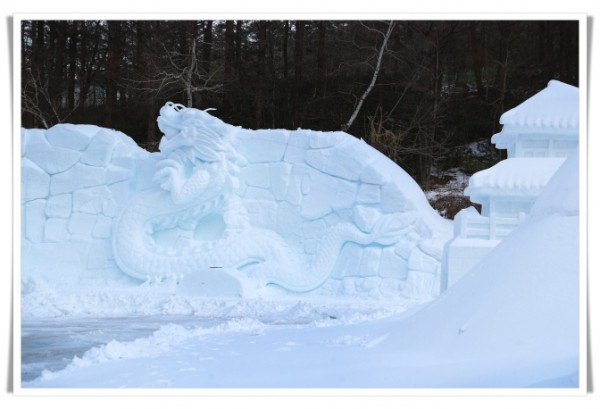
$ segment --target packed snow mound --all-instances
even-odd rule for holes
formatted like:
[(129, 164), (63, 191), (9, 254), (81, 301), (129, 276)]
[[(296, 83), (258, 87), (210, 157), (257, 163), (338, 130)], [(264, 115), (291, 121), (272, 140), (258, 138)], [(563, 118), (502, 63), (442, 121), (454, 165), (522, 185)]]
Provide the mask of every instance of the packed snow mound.
[(23, 280), (40, 278), (53, 285), (110, 285), (136, 286), (141, 282), (178, 284), (177, 291), (187, 295), (252, 296), (286, 292), (334, 295), (432, 297), (439, 293), (439, 275), (442, 246), (449, 237), (451, 227), (429, 205), (421, 189), (399, 166), (365, 143), (343, 132), (321, 132), (306, 130), (247, 130), (227, 124), (206, 112), (169, 103), (162, 108), (157, 122), (164, 135), (157, 153), (148, 153), (120, 132), (87, 125), (58, 125), (48, 130), (23, 130), (22, 160), (22, 232)]
[(536, 201), (531, 212), (531, 217), (541, 217), (549, 214), (556, 213), (563, 216), (572, 216), (579, 215), (579, 151), (574, 149), (548, 183)]
[[(574, 152), (552, 178), (538, 199), (529, 218), (520, 225), (466, 275), (434, 302), (399, 325), (398, 330), (404, 339), (397, 339), (399, 349), (416, 354), (428, 354), (433, 362), (453, 364), (459, 362), (455, 372), (439, 378), (447, 386), (469, 385), (476, 386), (533, 386), (560, 379), (559, 386), (573, 387), (578, 385), (579, 358), (579, 288), (580, 272), (579, 268), (578, 155)], [(413, 381), (415, 386), (428, 384), (424, 376)], [(436, 337), (428, 336), (432, 328), (436, 328)], [(409, 340), (422, 340), (418, 346)]]

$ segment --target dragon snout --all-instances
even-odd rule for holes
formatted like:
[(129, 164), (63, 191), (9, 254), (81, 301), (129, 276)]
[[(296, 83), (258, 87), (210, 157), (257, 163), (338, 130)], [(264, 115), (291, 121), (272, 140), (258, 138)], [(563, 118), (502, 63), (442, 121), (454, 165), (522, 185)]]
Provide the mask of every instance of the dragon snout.
[(158, 126), (161, 131), (168, 138), (174, 135), (180, 131), (180, 126), (177, 125), (179, 121), (178, 116), (179, 112), (187, 108), (182, 105), (171, 102), (167, 102), (160, 110), (160, 115), (157, 119)]
[(186, 108), (184, 105), (176, 103), (169, 101), (160, 109), (160, 115), (169, 116), (171, 116)]

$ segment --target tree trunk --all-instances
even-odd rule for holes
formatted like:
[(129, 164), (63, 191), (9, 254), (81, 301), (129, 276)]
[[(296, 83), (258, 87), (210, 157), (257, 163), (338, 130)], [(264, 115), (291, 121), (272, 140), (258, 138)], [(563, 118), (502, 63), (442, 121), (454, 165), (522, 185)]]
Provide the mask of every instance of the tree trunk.
[(189, 108), (193, 107), (193, 75), (195, 71), (196, 67), (196, 57), (195, 59), (196, 51), (196, 41), (194, 37), (191, 42), (189, 53), (189, 64), (183, 76), (184, 80), (184, 84), (186, 100), (186, 106)]
[(45, 36), (45, 21), (37, 21), (35, 24), (35, 36), (31, 35), (34, 40), (32, 44), (32, 55), (33, 66), (34, 70), (40, 73), (44, 64)]
[(326, 54), (325, 50), (326, 32), (326, 21), (320, 21), (318, 28), (318, 38), (317, 61), (317, 93), (321, 96), (325, 96), (326, 92)]
[(304, 33), (305, 21), (296, 21), (296, 28), (294, 50), (294, 88), (293, 111), (292, 116), (293, 122), (292, 126), (295, 128), (300, 126), (302, 122), (302, 116), (300, 106), (303, 79), (304, 37)]
[(376, 65), (370, 84), (361, 96), (358, 101), (354, 110), (349, 119), (346, 123), (342, 125), (342, 130), (347, 131), (352, 125), (361, 109), (363, 104), (365, 100), (372, 90), (377, 80), (381, 66), (381, 64), (386, 47), (392, 32), (395, 25), (394, 21), (390, 21), (386, 32), (383, 39), (383, 42), (378, 53), (377, 61)]
[(273, 23), (269, 21), (266, 22), (266, 30), (265, 34), (266, 48), (268, 56), (267, 60), (268, 62), (268, 67), (270, 79), (273, 81), (275, 80), (275, 56), (273, 40)]
[(225, 61), (224, 73), (226, 82), (231, 82), (234, 63), (234, 21), (228, 19), (225, 23), (225, 49), (224, 53)]
[(108, 21), (108, 48), (106, 78), (106, 126), (111, 127), (115, 126), (118, 95), (118, 84), (121, 72), (121, 61), (123, 56), (122, 21)]
[(267, 38), (267, 22), (263, 21), (258, 21), (258, 49), (257, 72), (257, 80), (255, 112), (255, 123), (256, 128), (260, 128), (262, 125), (262, 119), (264, 100), (265, 74), (266, 60)]
[(197, 71), (197, 60), (196, 58), (198, 25), (197, 25), (196, 21), (189, 21), (185, 28), (186, 36), (186, 48), (183, 54), (187, 56), (188, 62), (185, 72), (183, 73), (184, 89), (184, 94), (187, 108), (191, 108), (194, 104), (193, 96), (194, 85), (193, 81), (195, 72)]
[(213, 43), (212, 29), (213, 21), (206, 21), (203, 34), (203, 69), (207, 76), (210, 72), (211, 61), (212, 55), (212, 41)]
[(237, 19), (236, 24), (236, 33), (235, 56), (235, 62), (236, 72), (239, 78), (243, 73), (241, 65), (242, 38), (243, 38), (242, 34), (243, 28), (242, 21)]
[(484, 90), (482, 76), (482, 69), (481, 48), (476, 39), (477, 35), (476, 28), (480, 23), (474, 22), (470, 24), (470, 41), (472, 57), (472, 69), (474, 74), (478, 97), (481, 98), (484, 96)]
[(498, 132), (500, 130), (500, 126), (498, 120), (505, 110), (505, 99), (507, 88), (508, 67), (509, 59), (509, 43), (508, 39), (503, 39), (502, 57), (502, 61), (499, 62), (500, 67), (497, 78), (497, 88), (499, 89), (498, 108), (497, 114), (495, 120), (495, 127), (494, 132)]
[(49, 43), (53, 57), (51, 66), (47, 68), (51, 74), (49, 77), (48, 89), (49, 97), (55, 116), (56, 122), (60, 122), (60, 118), (56, 114), (63, 105), (64, 80), (65, 74), (64, 70), (65, 62), (64, 64), (67, 37), (65, 32), (66, 28), (66, 22), (62, 21), (50, 21), (50, 36)]
[[(38, 21), (34, 24), (32, 24), (32, 31), (35, 26), (35, 36), (32, 32), (32, 60), (31, 75), (39, 80), (40, 83), (46, 83), (46, 59), (45, 52), (46, 48), (45, 23), (44, 21)], [(43, 112), (45, 112), (46, 108), (45, 104), (43, 104), (41, 99), (38, 100), (38, 94), (35, 90), (32, 99), (40, 101), (36, 104), (42, 114), (37, 116), (40, 122), (45, 128), (48, 128), (48, 123), (43, 117)]]
[(88, 22), (81, 22), (82, 36), (82, 45), (80, 48), (79, 56), (80, 66), (78, 67), (79, 89), (79, 103), (75, 114), (82, 118), (85, 113), (85, 107), (89, 91), (91, 74), (88, 70), (90, 51), (93, 53), (94, 47), (91, 42), (88, 32)]
[(286, 80), (288, 77), (288, 49), (289, 25), (289, 21), (286, 20), (284, 26), (284, 31), (282, 48), (283, 58), (283, 76)]
[(147, 36), (146, 22), (142, 20), (136, 22), (136, 33), (135, 56), (135, 60), (136, 62), (135, 67), (136, 71), (140, 71), (144, 68), (144, 64), (146, 45), (146, 34)]
[(325, 48), (326, 28), (325, 21), (320, 20), (318, 27), (318, 40), (317, 63), (317, 76), (321, 81), (325, 76)]
[(68, 82), (68, 111), (70, 112), (74, 109), (75, 103), (75, 87), (76, 73), (77, 61), (78, 23), (76, 20), (73, 24), (69, 38), (69, 59)]
[(437, 139), (437, 134), (439, 115), (442, 80), (441, 55), (441, 48), (439, 26), (435, 26), (434, 33), (434, 49), (435, 55), (433, 71), (433, 78), (434, 82), (433, 87), (433, 96), (432, 119), (431, 130), (425, 139), (424, 156), (422, 153), (421, 157), (423, 161), (421, 172), (422, 172), (421, 179), (425, 186), (429, 186), (434, 144)]

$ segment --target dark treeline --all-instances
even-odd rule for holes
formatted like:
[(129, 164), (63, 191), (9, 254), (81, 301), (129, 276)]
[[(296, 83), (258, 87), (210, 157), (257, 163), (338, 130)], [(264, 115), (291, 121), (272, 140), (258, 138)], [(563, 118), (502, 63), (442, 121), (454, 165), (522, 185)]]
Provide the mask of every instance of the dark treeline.
[(247, 128), (307, 128), (319, 130), (344, 130), (367, 141), (397, 162), (422, 184), (427, 184), (432, 166), (452, 152), (455, 146), (487, 138), (499, 130), (499, 115), (545, 87), (550, 78), (578, 86), (578, 21), (309, 21), (24, 21), (22, 25), (22, 126), (27, 127), (49, 127), (58, 123), (90, 123), (121, 130), (149, 150), (155, 150), (161, 135), (155, 123), (159, 108), (168, 100), (199, 108), (216, 108), (215, 115), (229, 123)]

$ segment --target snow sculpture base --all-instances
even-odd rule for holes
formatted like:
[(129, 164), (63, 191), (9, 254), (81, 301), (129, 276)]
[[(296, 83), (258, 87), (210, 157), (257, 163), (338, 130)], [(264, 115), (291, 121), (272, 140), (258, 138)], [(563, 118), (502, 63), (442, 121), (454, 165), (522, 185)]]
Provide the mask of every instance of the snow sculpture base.
[(273, 130), (252, 131), (230, 126), (206, 112), (169, 103), (162, 107), (158, 123), (164, 133), (159, 153), (146, 153), (123, 134), (90, 126), (59, 125), (47, 131), (23, 131), (23, 276), (57, 275), (66, 281), (81, 280), (91, 283), (101, 278), (123, 281), (122, 272), (134, 279), (154, 283), (177, 282), (177, 292), (188, 295), (260, 296), (271, 285), (284, 292), (342, 295), (430, 297), (439, 294), (442, 247), (450, 235), (450, 226), (429, 205), (418, 185), (399, 167), (365, 143), (342, 132), (329, 132)]

